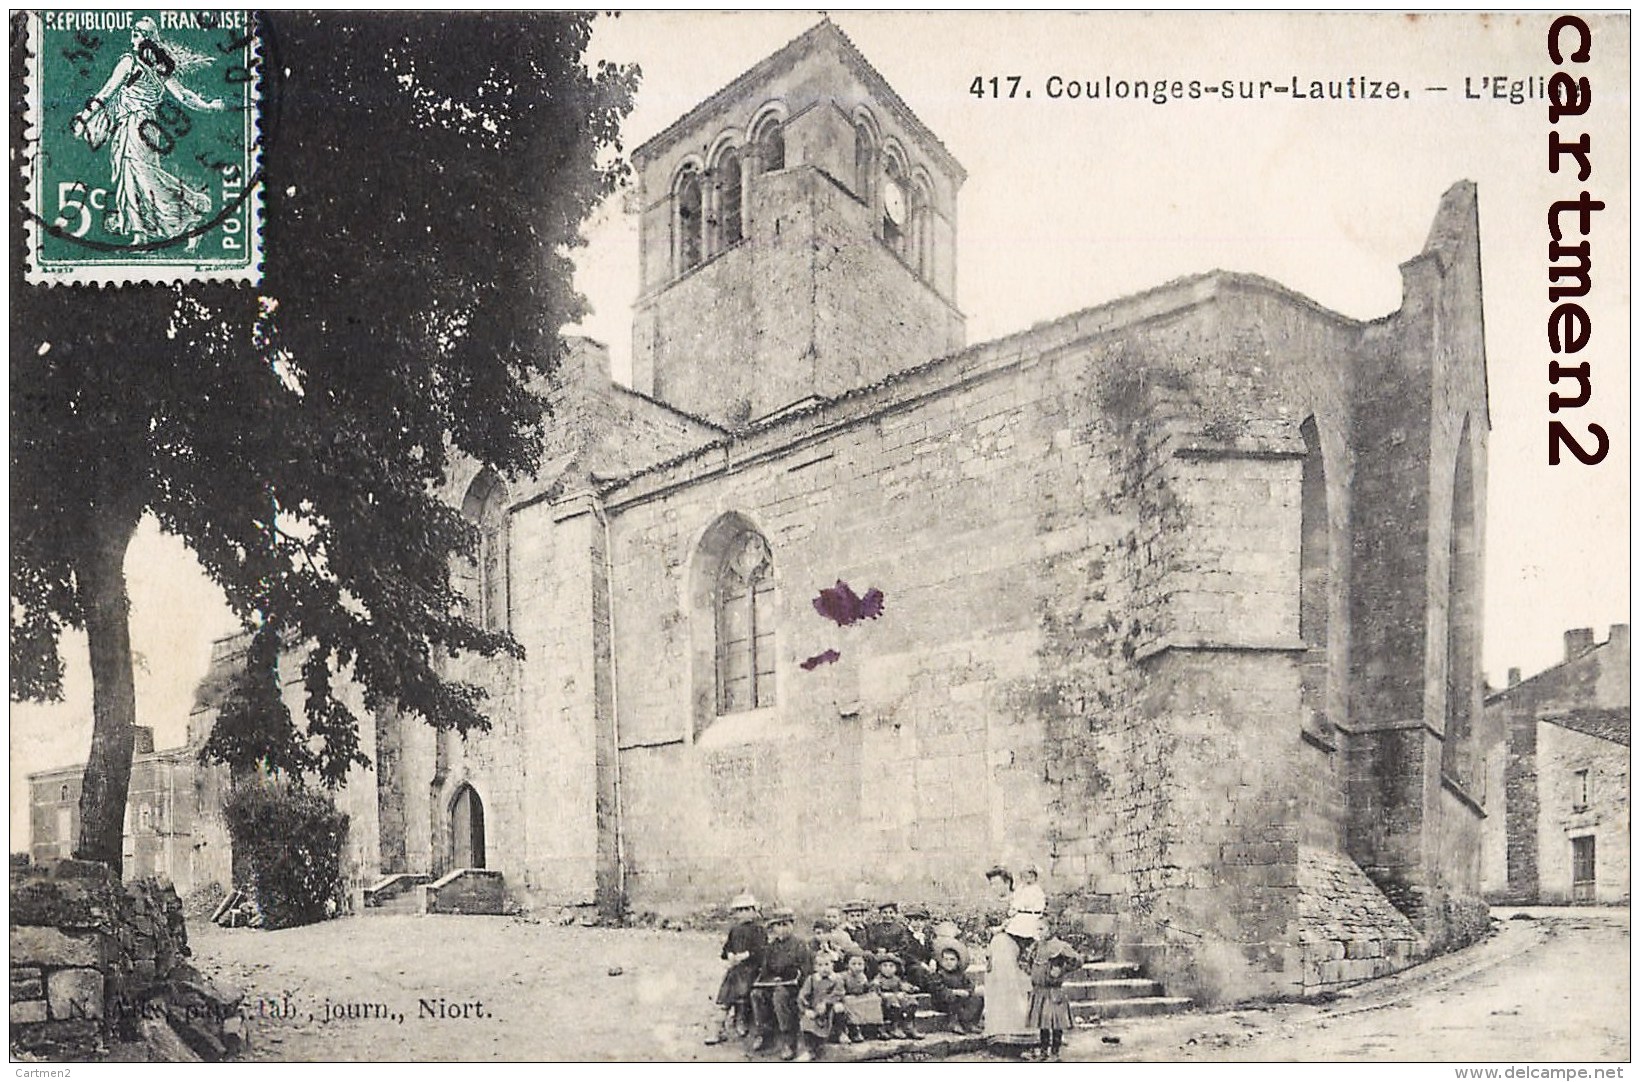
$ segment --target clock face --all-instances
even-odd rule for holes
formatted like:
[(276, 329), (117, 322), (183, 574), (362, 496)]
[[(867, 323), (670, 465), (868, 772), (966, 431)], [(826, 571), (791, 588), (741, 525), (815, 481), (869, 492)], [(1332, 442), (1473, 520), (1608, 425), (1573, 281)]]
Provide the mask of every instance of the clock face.
[(884, 211), (889, 220), (898, 225), (903, 225), (905, 218), (905, 196), (903, 190), (898, 183), (891, 182), (884, 187)]

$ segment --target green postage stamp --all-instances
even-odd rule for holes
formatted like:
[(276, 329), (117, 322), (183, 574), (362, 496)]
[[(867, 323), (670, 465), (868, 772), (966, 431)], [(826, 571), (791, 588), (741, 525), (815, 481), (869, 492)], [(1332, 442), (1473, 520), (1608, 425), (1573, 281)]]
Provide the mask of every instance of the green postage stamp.
[(261, 270), (259, 167), (259, 45), (254, 15), (243, 10), (42, 10), (29, 16), (28, 117), (28, 282), (39, 284), (223, 281), (259, 282)]

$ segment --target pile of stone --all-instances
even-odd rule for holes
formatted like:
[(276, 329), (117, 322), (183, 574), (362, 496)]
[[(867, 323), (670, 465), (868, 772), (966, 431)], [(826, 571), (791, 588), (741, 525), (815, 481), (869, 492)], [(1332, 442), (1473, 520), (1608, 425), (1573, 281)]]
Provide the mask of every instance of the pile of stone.
[(171, 884), (150, 879), (122, 883), (104, 864), (68, 859), (37, 867), (14, 857), (10, 878), (10, 1027), (12, 1056), (58, 1060), (88, 1060), (103, 1057), (111, 1042), (139, 1042), (147, 1046), (149, 1058), (161, 1060), (228, 1059), (242, 1048), (245, 1036), (241, 991), (213, 983), (185, 960), (190, 955), (181, 901)]

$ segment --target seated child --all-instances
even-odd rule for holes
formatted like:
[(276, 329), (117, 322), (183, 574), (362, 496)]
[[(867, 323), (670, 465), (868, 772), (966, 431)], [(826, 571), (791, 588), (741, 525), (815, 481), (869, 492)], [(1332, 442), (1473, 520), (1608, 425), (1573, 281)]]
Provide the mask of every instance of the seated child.
[(901, 1035), (912, 1040), (922, 1040), (916, 1028), (915, 1019), (917, 1009), (916, 990), (909, 981), (899, 975), (900, 959), (892, 954), (883, 954), (877, 958), (877, 975), (871, 983), (881, 1000), (884, 1024), (878, 1031), (879, 1039), (890, 1039), (897, 1027)]
[(967, 971), (968, 957), (966, 949), (958, 940), (942, 937), (932, 943), (937, 965), (929, 991), (935, 1008), (950, 1015), (952, 1031), (958, 1034), (979, 1031), (984, 1007), (983, 992), (976, 989)]
[(863, 1027), (872, 1027), (874, 1031), (883, 1024), (882, 999), (872, 987), (864, 955), (856, 951), (847, 957), (846, 967), (841, 976), (844, 992), (843, 1009), (848, 1037), (854, 1041), (864, 1040)]
[(833, 968), (835, 958), (827, 947), (821, 946), (814, 954), (814, 970), (805, 980), (797, 995), (797, 1004), (800, 1014), (799, 1028), (803, 1038), (803, 1047), (796, 1057), (797, 1061), (808, 1062), (816, 1058), (825, 1043), (840, 1036), (847, 1042), (843, 1008), (843, 979)]

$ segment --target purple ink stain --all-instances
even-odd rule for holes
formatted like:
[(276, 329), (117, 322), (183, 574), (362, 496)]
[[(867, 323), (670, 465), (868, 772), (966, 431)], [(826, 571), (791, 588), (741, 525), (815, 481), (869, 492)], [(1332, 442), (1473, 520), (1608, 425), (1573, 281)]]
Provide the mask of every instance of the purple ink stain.
[(876, 619), (882, 615), (884, 608), (884, 593), (876, 588), (869, 589), (863, 597), (859, 596), (842, 580), (838, 580), (833, 588), (822, 588), (813, 605), (820, 615), (835, 622), (840, 626), (849, 626), (863, 619)]
[(836, 662), (841, 657), (836, 649), (828, 649), (821, 654), (811, 657), (800, 663), (800, 668), (806, 671), (812, 671), (820, 665)]

